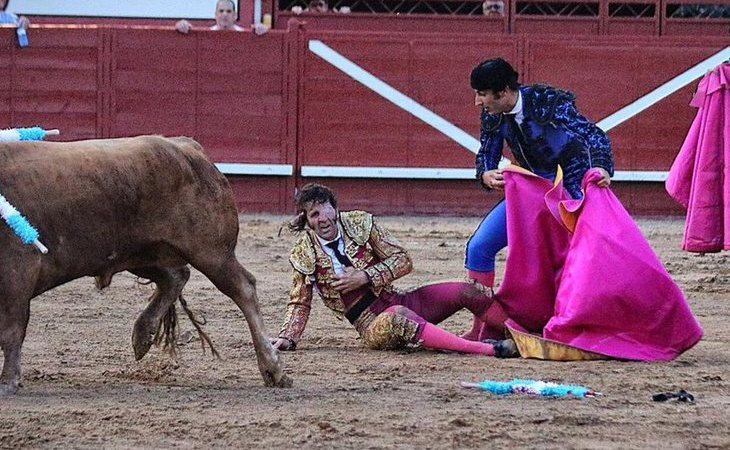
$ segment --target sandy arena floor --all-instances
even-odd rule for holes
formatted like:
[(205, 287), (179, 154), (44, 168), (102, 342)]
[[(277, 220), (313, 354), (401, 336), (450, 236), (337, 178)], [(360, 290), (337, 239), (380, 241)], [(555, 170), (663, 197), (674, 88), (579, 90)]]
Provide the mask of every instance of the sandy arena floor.
[[(24, 386), (17, 396), (0, 398), (0, 447), (52, 448), (224, 448), (730, 448), (730, 253), (697, 256), (681, 252), (682, 220), (639, 220), (640, 227), (685, 292), (706, 333), (700, 344), (671, 363), (598, 362), (566, 363), (516, 359), (508, 360), (428, 352), (379, 352), (362, 349), (355, 332), (346, 322), (340, 322), (316, 299), (309, 325), (298, 351), (283, 354), (284, 365), (295, 383), (292, 389), (273, 389), (262, 386), (243, 313), (197, 272), (184, 291), (189, 304), (207, 317), (206, 329), (223, 357), (220, 361), (203, 352), (188, 320), (181, 319), (181, 347), (176, 361), (155, 347), (142, 361), (135, 363), (131, 347), (131, 328), (153, 288), (138, 284), (130, 274), (118, 274), (109, 288), (99, 293), (90, 278), (78, 280), (45, 294), (33, 301), (30, 325), (24, 347)], [(387, 217), (380, 220), (412, 251), (416, 272), (396, 283), (403, 288), (427, 281), (462, 278), (463, 246), (479, 219)], [(287, 233), (276, 235), (284, 216), (243, 216), (238, 250), (241, 262), (257, 276), (262, 312), (269, 333), (277, 332), (285, 310), (290, 279), (287, 254), (294, 237)], [(586, 385), (605, 394), (602, 398), (586, 400), (496, 396), (460, 388), (460, 380), (531, 378)], [(652, 393), (684, 388), (696, 396), (695, 404), (651, 402)], [(467, 313), (461, 313), (444, 324), (454, 332), (464, 332), (471, 323)]]

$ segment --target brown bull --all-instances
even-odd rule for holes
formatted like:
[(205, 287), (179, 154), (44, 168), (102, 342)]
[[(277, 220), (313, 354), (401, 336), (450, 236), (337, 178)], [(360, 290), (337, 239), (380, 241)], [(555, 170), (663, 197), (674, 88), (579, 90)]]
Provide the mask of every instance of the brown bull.
[(259, 368), (267, 385), (283, 386), (291, 383), (282, 372), (277, 355), (265, 336), (253, 277), (237, 260), (234, 253), (238, 232), (237, 213), (232, 192), (226, 179), (206, 157), (197, 143), (189, 138), (146, 137), (61, 143), (0, 143), (0, 192), (27, 217), (40, 233), (40, 239), (50, 250), (45, 256), (32, 246), (24, 245), (4, 223), (0, 222), (0, 340), (4, 361), (0, 382), (0, 395), (16, 392), (21, 380), (21, 349), (29, 319), (30, 299), (67, 281), (86, 276), (95, 276), (101, 286), (108, 285), (114, 274), (125, 270), (154, 282), (157, 288), (149, 304), (136, 320), (132, 338), (135, 355), (139, 360), (149, 350), (162, 318), (179, 296), (189, 276), (188, 264), (199, 270), (223, 293), (234, 300), (245, 316), (251, 333)]

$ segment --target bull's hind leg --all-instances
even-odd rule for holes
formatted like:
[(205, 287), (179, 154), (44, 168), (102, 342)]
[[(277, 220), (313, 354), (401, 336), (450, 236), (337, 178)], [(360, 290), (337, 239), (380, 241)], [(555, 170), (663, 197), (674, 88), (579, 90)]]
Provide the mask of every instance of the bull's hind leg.
[(21, 349), (25, 336), (29, 318), (30, 308), (30, 298), (19, 298), (6, 295), (0, 301), (0, 347), (4, 354), (4, 359), (2, 371), (0, 375), (0, 396), (14, 394), (18, 390), (21, 380)]
[(133, 330), (132, 341), (135, 357), (138, 361), (147, 354), (153, 343), (163, 317), (180, 295), (190, 276), (190, 271), (186, 265), (182, 267), (173, 268), (149, 267), (140, 269), (130, 270), (133, 274), (150, 280), (155, 283), (156, 289), (148, 305), (135, 322)]
[(257, 357), (258, 366), (266, 386), (290, 387), (293, 382), (283, 373), (278, 354), (265, 334), (264, 326), (258, 303), (254, 276), (239, 263), (231, 251), (222, 264), (208, 265), (194, 264), (196, 268), (209, 278), (218, 289), (233, 300), (242, 311), (248, 324)]

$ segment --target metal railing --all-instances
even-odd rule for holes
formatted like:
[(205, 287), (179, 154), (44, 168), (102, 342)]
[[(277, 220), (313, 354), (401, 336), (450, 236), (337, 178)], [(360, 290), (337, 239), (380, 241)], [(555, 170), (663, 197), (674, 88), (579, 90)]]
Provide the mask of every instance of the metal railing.
[[(627, 0), (617, 1), (605, 0), (583, 1), (548, 0), (503, 0), (500, 14), (486, 14), (489, 4), (498, 3), (502, 0), (272, 0), (273, 9), (283, 13), (300, 12), (313, 18), (331, 16), (341, 12), (352, 13), (357, 16), (372, 19), (382, 16), (411, 16), (415, 17), (434, 16), (471, 17), (489, 16), (493, 18), (501, 17), (511, 23), (504, 31), (520, 32), (514, 25), (521, 20), (544, 20), (557, 19), (598, 21), (602, 25), (591, 28), (601, 34), (612, 34), (614, 30), (623, 30), (628, 33), (649, 34), (664, 34), (665, 28), (671, 35), (687, 26), (687, 32), (695, 33), (698, 26), (706, 25), (709, 34), (730, 35), (730, 4), (725, 0)], [(327, 12), (317, 12), (307, 8), (310, 1), (327, 2)], [(611, 21), (629, 25), (621, 27), (610, 28)], [(642, 28), (630, 26), (632, 20), (645, 24)]]

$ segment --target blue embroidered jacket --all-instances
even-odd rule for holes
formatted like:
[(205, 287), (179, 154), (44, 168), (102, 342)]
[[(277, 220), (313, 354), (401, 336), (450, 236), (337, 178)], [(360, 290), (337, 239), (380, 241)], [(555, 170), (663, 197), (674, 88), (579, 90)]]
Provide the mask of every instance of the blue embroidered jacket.
[(541, 176), (550, 176), (555, 173), (558, 164), (563, 170), (565, 187), (573, 198), (582, 198), (581, 184), (582, 178), (589, 169), (595, 167), (604, 168), (612, 177), (614, 170), (611, 143), (603, 131), (579, 113), (575, 105), (575, 97), (572, 93), (544, 85), (520, 86), (522, 96), (524, 121), (518, 128), (515, 122), (512, 126), (503, 114), (492, 115), (482, 111), (481, 122), (480, 149), (476, 157), (476, 177), (481, 182), (482, 174), (486, 171), (496, 169), (502, 156), (503, 142), (506, 141), (519, 165)]

